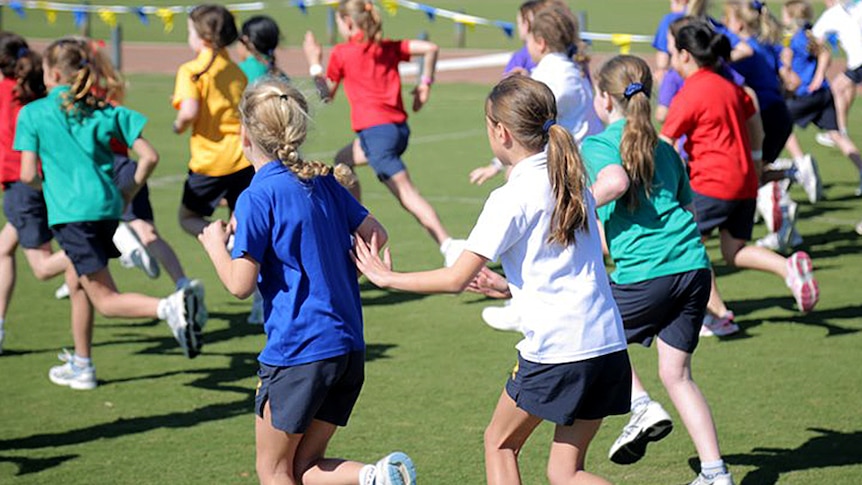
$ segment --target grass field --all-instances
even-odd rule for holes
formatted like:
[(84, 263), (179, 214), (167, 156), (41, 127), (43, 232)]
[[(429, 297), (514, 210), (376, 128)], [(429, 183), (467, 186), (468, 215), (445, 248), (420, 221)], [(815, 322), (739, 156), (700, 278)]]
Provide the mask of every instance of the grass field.
[[(198, 243), (181, 232), (175, 218), (188, 156), (187, 138), (172, 135), (169, 127), (174, 114), (166, 105), (174, 80), (163, 75), (132, 76), (128, 104), (150, 118), (145, 134), (159, 150), (163, 159), (149, 186), (159, 228), (179, 254), (189, 274), (206, 282), (210, 316), (203, 355), (191, 361), (185, 359), (163, 322), (97, 319), (93, 353), (101, 386), (90, 392), (76, 392), (50, 384), (46, 374), (60, 348), (71, 345), (68, 304), (51, 296), (59, 281), (38, 283), (19, 257), (19, 283), (7, 318), (6, 339), (0, 365), (4, 388), (0, 395), (0, 484), (141, 484), (255, 484), (252, 400), (257, 354), (265, 341), (260, 328), (245, 323), (250, 302), (237, 302), (222, 288)], [(862, 216), (862, 201), (851, 196), (857, 182), (854, 168), (837, 153), (817, 146), (809, 129), (800, 138), (819, 160), (829, 198), (815, 206), (800, 204), (799, 227), (816, 265), (823, 298), (811, 315), (799, 316), (784, 285), (771, 275), (736, 271), (717, 263), (720, 287), (744, 330), (740, 336), (726, 340), (704, 339), (694, 358), (695, 374), (713, 408), (726, 461), (740, 484), (816, 484), (857, 485), (862, 482), (862, 366), (862, 276), (862, 240), (852, 230)], [(478, 315), (489, 302), (477, 296), (422, 296), (382, 291), (362, 282), (368, 356), (366, 384), (350, 424), (331, 443), (330, 454), (371, 462), (392, 449), (404, 449), (415, 459), (424, 485), (484, 484), (482, 433), (514, 360), (517, 335), (491, 331)], [(469, 186), (466, 173), (489, 158), (481, 105), (488, 86), (438, 84), (425, 111), (411, 117), (412, 139), (406, 158), (413, 178), (455, 236), (466, 237), (492, 185)], [(587, 467), (618, 484), (683, 484), (693, 479), (694, 448), (681, 425), (636, 465), (622, 468), (607, 461), (606, 452), (627, 418), (609, 418), (594, 441)], [(369, 168), (360, 170), (367, 205), (388, 228), (397, 269), (423, 269), (439, 265), (442, 259), (430, 239), (374, 178)], [(666, 0), (577, 1), (588, 11), (591, 30), (649, 33), (667, 6)], [(346, 101), (341, 96), (331, 105), (315, 107), (315, 124), (305, 153), (325, 160), (351, 139)], [(452, 24), (442, 19), (430, 24), (422, 15), (404, 12), (386, 22), (389, 36), (412, 36), (424, 28), (442, 44), (451, 43)], [(524, 449), (521, 461), (524, 484), (547, 483), (543, 474), (552, 427), (543, 424)], [(41, 12), (29, 12), (24, 22), (3, 8), (3, 27), (31, 37), (54, 37), (70, 32), (72, 21), (61, 15), (56, 26), (47, 25)], [(518, 0), (441, 0), (427, 3), (494, 18), (511, 19)], [(173, 287), (165, 275), (155, 281), (116, 265), (111, 268), (122, 289), (165, 296)], [(305, 19), (294, 8), (270, 12), (284, 25), (288, 44), (297, 44), (307, 21), (323, 33), (324, 18), (313, 8)], [(655, 375), (655, 351), (635, 348), (630, 353), (653, 397), (672, 408)], [(157, 21), (147, 28), (132, 19), (124, 23), (129, 40), (182, 41), (186, 36), (181, 18), (173, 35), (163, 35)], [(517, 42), (492, 29), (478, 27), (468, 34), (468, 47), (516, 48)], [(860, 127), (862, 110), (856, 105), (849, 126)], [(107, 36), (104, 26), (94, 21), (94, 35)], [(711, 242), (710, 253), (717, 260), (717, 246)], [(804, 200), (802, 192), (794, 188), (795, 199)]]

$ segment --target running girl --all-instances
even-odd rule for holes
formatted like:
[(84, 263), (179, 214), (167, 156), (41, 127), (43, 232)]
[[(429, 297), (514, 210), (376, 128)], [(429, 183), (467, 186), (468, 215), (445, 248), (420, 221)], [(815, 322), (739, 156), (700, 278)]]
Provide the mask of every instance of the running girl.
[(250, 85), (264, 75), (281, 76), (286, 76), (277, 66), (275, 53), (281, 38), (281, 32), (276, 22), (270, 17), (263, 15), (258, 15), (250, 18), (242, 24), (238, 54), (245, 59), (237, 65), (245, 75)]

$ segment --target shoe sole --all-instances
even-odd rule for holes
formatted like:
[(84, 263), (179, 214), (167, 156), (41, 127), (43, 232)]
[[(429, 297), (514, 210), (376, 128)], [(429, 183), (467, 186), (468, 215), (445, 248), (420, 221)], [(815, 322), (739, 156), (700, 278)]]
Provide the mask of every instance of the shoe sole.
[(186, 312), (186, 326), (183, 330), (183, 335), (186, 345), (184, 349), (187, 357), (192, 359), (199, 355), (203, 344), (202, 337), (202, 329), (198, 321), (199, 303), (199, 297), (194, 289), (190, 288), (184, 293), (184, 304)]
[(813, 263), (808, 254), (804, 252), (798, 252), (792, 259), (792, 268), (797, 274), (797, 278), (802, 279), (801, 295), (796, 301), (800, 311), (804, 313), (811, 311), (819, 300), (819, 286), (813, 275)]
[(667, 436), (673, 429), (673, 423), (669, 420), (661, 420), (641, 432), (630, 442), (622, 446), (610, 455), (610, 460), (616, 464), (625, 465), (633, 464), (641, 459), (645, 455), (647, 446), (650, 442), (655, 442), (660, 440)]
[(75, 390), (91, 390), (97, 387), (97, 382), (92, 382), (82, 383), (75, 381), (69, 381), (61, 379), (56, 378), (49, 373), (49, 379), (55, 384), (69, 387)]
[(416, 476), (415, 467), (410, 457), (404, 453), (400, 452), (394, 452), (386, 457), (388, 476), (384, 477), (383, 483), (387, 485), (416, 485)]

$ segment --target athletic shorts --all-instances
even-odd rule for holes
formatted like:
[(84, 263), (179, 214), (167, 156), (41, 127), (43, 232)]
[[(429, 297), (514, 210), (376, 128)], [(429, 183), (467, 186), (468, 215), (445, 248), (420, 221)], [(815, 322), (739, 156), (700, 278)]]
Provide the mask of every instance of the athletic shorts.
[(54, 237), (48, 225), (48, 215), (43, 193), (21, 182), (4, 183), (3, 206), (3, 211), (7, 220), (17, 231), (20, 246), (26, 249), (35, 249), (50, 241)]
[(756, 199), (728, 200), (713, 198), (693, 192), (693, 200), (696, 211), (696, 221), (699, 232), (704, 236), (709, 235), (716, 227), (720, 230), (726, 229), (734, 238), (746, 241), (751, 240), (754, 223), (754, 216), (756, 208)]
[(631, 367), (627, 351), (623, 350), (586, 360), (560, 364), (541, 364), (528, 361), (519, 356), (518, 363), (506, 384), (505, 389), (509, 397), (522, 409), (530, 414), (559, 425), (568, 426), (573, 424), (575, 420), (596, 420), (611, 415), (627, 414), (630, 409), (631, 381)]
[(216, 177), (198, 174), (190, 171), (183, 190), (182, 201), (183, 206), (195, 213), (205, 217), (212, 215), (222, 198), (226, 199), (232, 212), (235, 207), (236, 201), (239, 196), (250, 184), (255, 172), (253, 167), (250, 166), (232, 174)]
[(51, 227), (59, 244), (73, 264), (78, 276), (90, 275), (107, 267), (109, 258), (118, 258), (121, 254), (114, 245), (112, 239), (118, 225), (118, 220), (97, 221), (76, 222), (56, 225)]
[(854, 69), (848, 69), (844, 74), (849, 78), (856, 84), (862, 84), (862, 64)]
[(786, 104), (782, 101), (773, 104), (760, 112), (763, 125), (764, 135), (762, 150), (762, 159), (765, 164), (774, 162), (780, 155), (787, 141), (793, 130), (793, 120)]
[(258, 372), (259, 382), (255, 399), (255, 413), (262, 418), (265, 405), (269, 401), (272, 426), (287, 433), (294, 434), (303, 434), (314, 419), (340, 426), (346, 426), (364, 382), (364, 367), (365, 355), (364, 351), (357, 351), (339, 356), (310, 363), (287, 367), (270, 366), (262, 363)]
[[(148, 186), (145, 183), (130, 203), (126, 206), (121, 218), (123, 221), (128, 222), (137, 219), (154, 222), (154, 213), (149, 198)], [(135, 185), (134, 176), (137, 169), (137, 162), (133, 161), (129, 157), (115, 154), (113, 168), (113, 181), (123, 194), (127, 193)]]
[(803, 128), (812, 122), (821, 129), (827, 131), (838, 131), (838, 127), (836, 114), (832, 92), (829, 88), (822, 88), (817, 91), (807, 95), (797, 96), (787, 100), (787, 105), (794, 123)]
[(384, 181), (405, 170), (406, 166), (401, 157), (407, 148), (410, 134), (410, 129), (406, 123), (386, 124), (369, 127), (358, 132), (360, 144), (370, 165), (380, 181)]
[(711, 274), (709, 269), (701, 269), (656, 278), (630, 284), (612, 284), (613, 297), (620, 310), (628, 344), (636, 343), (649, 347), (656, 336), (669, 345), (688, 354), (693, 353), (698, 344), (699, 334), (706, 310), (711, 288)]

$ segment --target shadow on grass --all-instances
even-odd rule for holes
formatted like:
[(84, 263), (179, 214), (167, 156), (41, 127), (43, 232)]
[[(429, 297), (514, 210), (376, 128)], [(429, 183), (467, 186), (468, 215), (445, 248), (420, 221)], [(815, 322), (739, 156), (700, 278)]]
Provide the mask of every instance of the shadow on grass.
[(856, 320), (862, 313), (862, 304), (820, 310), (815, 308), (811, 313), (805, 315), (797, 313), (791, 315), (770, 317), (758, 319), (751, 319), (739, 318), (755, 311), (768, 308), (781, 307), (793, 312), (792, 298), (772, 297), (753, 299), (733, 301), (732, 306), (738, 322), (745, 329), (749, 329), (765, 323), (792, 323), (824, 328), (827, 332), (827, 336), (831, 337), (854, 334), (860, 332), (860, 328), (853, 328), (838, 325), (836, 321), (849, 320)]
[[(777, 483), (783, 474), (798, 471), (862, 464), (862, 431), (858, 431), (846, 433), (818, 428), (810, 428), (808, 430), (819, 434), (795, 449), (761, 447), (752, 449), (750, 453), (725, 455), (723, 460), (731, 465), (752, 466), (756, 468), (744, 476), (739, 485), (772, 485)], [(688, 461), (694, 470), (699, 470), (699, 461), (695, 457)]]
[(64, 462), (78, 457), (80, 455), (61, 455), (56, 457), (44, 458), (33, 458), (5, 456), (0, 456), (0, 463), (4, 462), (13, 463), (18, 466), (18, 471), (15, 476), (21, 476), (40, 472), (60, 465)]

